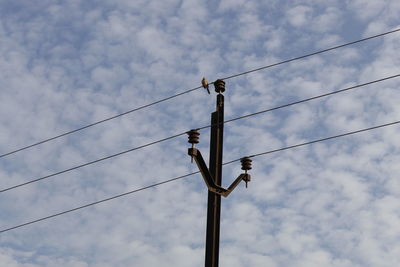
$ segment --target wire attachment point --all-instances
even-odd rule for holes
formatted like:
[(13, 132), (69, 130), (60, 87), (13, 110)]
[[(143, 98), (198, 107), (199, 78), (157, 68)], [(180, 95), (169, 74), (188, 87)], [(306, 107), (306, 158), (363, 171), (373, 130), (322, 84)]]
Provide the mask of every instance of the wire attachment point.
[[(194, 145), (199, 143), (199, 138), (200, 134), (198, 130), (199, 129), (193, 129), (187, 132), (188, 136), (188, 143), (192, 144), (192, 150), (194, 147), (196, 146)], [(191, 163), (193, 163), (193, 154), (191, 158)]]
[(252, 169), (252, 161), (250, 157), (244, 157), (240, 159), (242, 167), (240, 168), (245, 171), (245, 176), (243, 177), (243, 181), (245, 181), (246, 187), (247, 189), (248, 185), (248, 182), (250, 182), (251, 178), (250, 174), (247, 173), (248, 170)]
[(219, 79), (214, 82), (215, 91), (219, 94), (223, 93), (225, 90), (225, 82), (221, 79)]

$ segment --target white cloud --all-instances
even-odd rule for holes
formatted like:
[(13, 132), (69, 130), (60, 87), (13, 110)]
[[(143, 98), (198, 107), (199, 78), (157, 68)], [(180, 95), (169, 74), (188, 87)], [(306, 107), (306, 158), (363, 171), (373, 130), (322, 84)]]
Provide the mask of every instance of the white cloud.
[(312, 17), (312, 13), (313, 11), (311, 7), (301, 5), (292, 8), (287, 11), (287, 15), (289, 22), (292, 26), (297, 26), (295, 27), (304, 26)]
[[(0, 78), (2, 85), (0, 92), (0, 149), (3, 153), (197, 86), (204, 75), (210, 80), (259, 67), (397, 27), (398, 1), (354, 1), (347, 3), (312, 1), (223, 1), (219, 3), (195, 1), (116, 1), (109, 3), (76, 0), (58, 4), (45, 1), (30, 3), (5, 2), (0, 5)], [(223, 200), (221, 239), (221, 266), (395, 266), (399, 260), (399, 213), (400, 185), (397, 181), (400, 141), (397, 137), (398, 125), (318, 144), (254, 158), (249, 188), (240, 185), (229, 198)], [(190, 177), (92, 207), (0, 234), (0, 266), (198, 266), (203, 264), (206, 220), (206, 189), (200, 175)], [(201, 89), (58, 140), (0, 159), (0, 189), (194, 128), (208, 124), (215, 105), (215, 97)], [(186, 135), (12, 191), (0, 193), (0, 230), (21, 223), (198, 170), (189, 160)], [(232, 79), (226, 80), (226, 119), (232, 118), (398, 73), (398, 33), (386, 37)], [(398, 80), (392, 80), (226, 124), (224, 161), (306, 141), (398, 120)], [(228, 184), (241, 173), (240, 162), (224, 167), (224, 184)], [(207, 158), (209, 129), (201, 131), (200, 149)]]

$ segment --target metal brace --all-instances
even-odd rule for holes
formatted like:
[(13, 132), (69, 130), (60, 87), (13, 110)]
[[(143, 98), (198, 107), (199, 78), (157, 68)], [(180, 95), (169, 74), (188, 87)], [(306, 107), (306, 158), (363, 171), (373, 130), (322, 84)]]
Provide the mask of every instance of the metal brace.
[(214, 179), (209, 171), (205, 162), (199, 150), (195, 148), (189, 148), (188, 151), (188, 155), (190, 155), (195, 161), (198, 167), (207, 186), (209, 191), (213, 192), (222, 196), (227, 197), (236, 187), (242, 180), (247, 182), (250, 181), (251, 176), (247, 173), (243, 173), (239, 175), (231, 185), (226, 189), (222, 187), (215, 184)]

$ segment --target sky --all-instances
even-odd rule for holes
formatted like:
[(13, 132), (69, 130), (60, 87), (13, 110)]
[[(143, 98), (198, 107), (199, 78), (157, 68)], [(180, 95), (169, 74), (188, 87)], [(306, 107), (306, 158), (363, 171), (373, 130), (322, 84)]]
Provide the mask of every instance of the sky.
[[(1, 0), (0, 8), (0, 155), (120, 113), (199, 86), (203, 75), (210, 81), (309, 53), (399, 28), (400, 1), (394, 0), (354, 0), (350, 1), (286, 0), (159, 1), (33, 0)], [(247, 189), (242, 183), (222, 203), (220, 253), (220, 266), (239, 267), (312, 266), (396, 266), (400, 260), (400, 151), (399, 126), (395, 125), (346, 137), (253, 158), (252, 180)], [(61, 266), (81, 267), (126, 266), (204, 266), (207, 190), (200, 174), (188, 177), (0, 234), (0, 266), (14, 267)], [(215, 111), (215, 92), (211, 86), (212, 95), (201, 89), (32, 148), (0, 158), (0, 190), (5, 188), (209, 124), (211, 112)], [(35, 183), (0, 193), (0, 230), (199, 170), (187, 154), (187, 136), (182, 136)], [(400, 32), (379, 38), (226, 80), (225, 118), (229, 119), (400, 73)], [(400, 77), (379, 83), (225, 124), (224, 137), (224, 162), (283, 147), (400, 120), (399, 94)], [(239, 161), (223, 167), (223, 184), (226, 188), (241, 173)], [(209, 129), (203, 129), (197, 147), (208, 160)]]

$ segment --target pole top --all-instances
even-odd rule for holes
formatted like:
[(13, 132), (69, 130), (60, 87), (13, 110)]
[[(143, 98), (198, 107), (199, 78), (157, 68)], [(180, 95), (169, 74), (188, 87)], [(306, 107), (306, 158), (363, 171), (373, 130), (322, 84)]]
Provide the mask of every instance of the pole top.
[(225, 90), (225, 82), (223, 80), (219, 79), (214, 82), (215, 91), (218, 93), (223, 93)]

